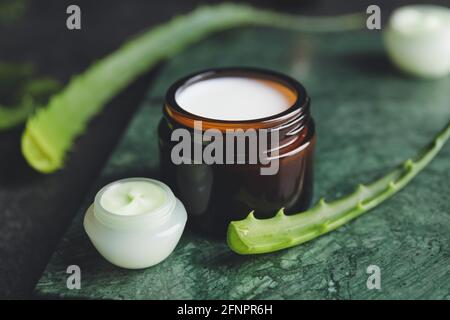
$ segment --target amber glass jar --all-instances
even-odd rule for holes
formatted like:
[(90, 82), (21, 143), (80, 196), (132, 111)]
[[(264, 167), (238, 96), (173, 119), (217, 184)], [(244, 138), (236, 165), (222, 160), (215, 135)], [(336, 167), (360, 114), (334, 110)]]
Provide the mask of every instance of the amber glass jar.
[[(164, 116), (159, 125), (159, 139), (163, 177), (186, 207), (188, 214), (188, 226), (213, 235), (224, 235), (229, 221), (242, 219), (253, 209), (256, 217), (265, 218), (273, 216), (281, 207), (285, 207), (287, 214), (304, 210), (310, 205), (313, 187), (313, 157), (316, 137), (314, 123), (310, 115), (310, 100), (303, 86), (295, 80), (285, 75), (271, 71), (252, 68), (223, 68), (202, 71), (183, 78), (172, 85), (167, 92), (163, 110)], [(277, 88), (292, 97), (292, 105), (282, 112), (268, 117), (251, 120), (216, 120), (192, 114), (183, 109), (177, 102), (177, 92), (196, 82), (207, 79), (232, 76), (256, 79), (273, 83)], [(178, 128), (184, 128), (194, 135), (194, 121), (202, 121), (202, 130), (214, 128), (223, 132), (227, 129), (266, 129), (270, 133), (277, 132), (279, 139), (276, 158), (279, 168), (275, 175), (261, 175), (261, 164), (174, 164), (171, 158), (171, 151), (175, 144), (171, 139), (172, 132)], [(214, 99), (211, 99), (211, 107), (214, 108)], [(203, 146), (209, 144), (203, 141)]]

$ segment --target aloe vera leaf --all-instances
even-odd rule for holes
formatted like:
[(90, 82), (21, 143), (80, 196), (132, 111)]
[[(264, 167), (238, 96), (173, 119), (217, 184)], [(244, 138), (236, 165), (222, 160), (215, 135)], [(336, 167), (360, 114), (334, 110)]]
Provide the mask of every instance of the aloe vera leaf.
[(23, 88), (25, 83), (35, 75), (35, 69), (33, 65), (29, 63), (11, 63), (0, 61), (0, 103), (3, 105), (13, 105), (19, 103), (18, 99)]
[(367, 185), (359, 185), (353, 193), (329, 203), (322, 199), (312, 208), (304, 212), (286, 216), (282, 207), (274, 217), (267, 219), (256, 219), (252, 211), (245, 219), (238, 221), (233, 221), (229, 224), (227, 234), (227, 241), (230, 248), (238, 254), (256, 254), (272, 252), (301, 244), (334, 230), (364, 213), (375, 207), (405, 187), (419, 172), (425, 168), (438, 153), (450, 136), (450, 121), (441, 132), (437, 134), (433, 141), (414, 158), (409, 159), (381, 178)]
[(11, 128), (26, 121), (28, 117), (35, 109), (39, 105), (46, 103), (50, 95), (56, 93), (60, 88), (60, 83), (52, 78), (46, 77), (34, 78), (35, 73), (33, 65), (28, 63), (8, 63), (0, 62), (0, 132)]
[(0, 0), (0, 24), (8, 25), (22, 18), (27, 8), (28, 0)]
[(8, 107), (0, 105), (0, 132), (4, 130), (9, 129), (18, 125), (26, 120), (28, 116), (32, 113), (34, 109), (33, 105), (30, 100), (31, 99), (26, 99), (23, 103), (17, 106), (12, 107)]
[(242, 25), (256, 25), (277, 27), (303, 31), (340, 31), (364, 28), (365, 24), (365, 14), (353, 14), (335, 17), (301, 17), (255, 9), (249, 6), (232, 4), (224, 4), (216, 6), (201, 7), (187, 15), (177, 17), (167, 23), (152, 29), (130, 40), (117, 50), (94, 64), (82, 74), (74, 76), (67, 86), (58, 94), (52, 97), (48, 105), (38, 111), (27, 123), (22, 139), (22, 152), (30, 165), (37, 170), (44, 173), (54, 172), (63, 166), (64, 160), (76, 137), (83, 133), (89, 120), (101, 111), (104, 104), (136, 78), (163, 59), (171, 56), (180, 51), (185, 47), (210, 33)]

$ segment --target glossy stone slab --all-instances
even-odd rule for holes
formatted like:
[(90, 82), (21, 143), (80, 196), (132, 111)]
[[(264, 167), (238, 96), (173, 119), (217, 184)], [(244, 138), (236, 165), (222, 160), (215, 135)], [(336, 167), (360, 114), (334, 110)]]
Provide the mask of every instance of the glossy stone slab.
[[(105, 261), (94, 249), (85, 235), (81, 222), (86, 206), (92, 201), (96, 190), (105, 183), (121, 177), (139, 176), (158, 177), (158, 160), (156, 126), (161, 116), (161, 107), (166, 88), (179, 77), (196, 70), (218, 66), (243, 65), (270, 68), (292, 75), (304, 84), (312, 99), (312, 112), (317, 124), (318, 140), (316, 159), (315, 199), (321, 196), (331, 199), (352, 190), (355, 184), (368, 182), (402, 160), (415, 154), (450, 118), (450, 78), (433, 81), (411, 79), (395, 71), (386, 59), (382, 48), (380, 35), (375, 32), (314, 36), (268, 29), (241, 29), (219, 35), (204, 41), (168, 62), (111, 158), (54, 254), (36, 288), (36, 294), (41, 297), (128, 299), (334, 299), (427, 298), (450, 299), (450, 144), (446, 145), (436, 160), (404, 190), (381, 206), (336, 231), (298, 247), (271, 254), (255, 256), (239, 256), (231, 252), (223, 242), (209, 240), (187, 231), (173, 254), (161, 264), (145, 270), (131, 271), (117, 268)], [(74, 264), (81, 267), (81, 290), (69, 290), (66, 286), (66, 267)], [(381, 269), (381, 290), (368, 290), (366, 286), (368, 265), (378, 265)]]

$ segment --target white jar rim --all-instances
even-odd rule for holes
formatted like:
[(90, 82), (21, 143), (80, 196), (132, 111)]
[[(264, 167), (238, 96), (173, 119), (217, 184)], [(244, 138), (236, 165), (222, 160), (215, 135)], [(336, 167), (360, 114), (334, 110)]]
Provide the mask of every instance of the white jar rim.
[[(138, 177), (132, 177), (118, 180), (110, 183), (105, 186), (96, 194), (93, 206), (93, 210), (94, 216), (98, 222), (111, 228), (120, 229), (124, 229), (156, 227), (167, 221), (174, 210), (176, 205), (176, 199), (170, 188), (165, 184), (160, 181), (154, 179)], [(127, 182), (148, 182), (158, 186), (163, 190), (165, 195), (163, 203), (156, 208), (147, 212), (134, 215), (122, 215), (114, 213), (106, 209), (101, 204), (102, 195), (113, 186)]]

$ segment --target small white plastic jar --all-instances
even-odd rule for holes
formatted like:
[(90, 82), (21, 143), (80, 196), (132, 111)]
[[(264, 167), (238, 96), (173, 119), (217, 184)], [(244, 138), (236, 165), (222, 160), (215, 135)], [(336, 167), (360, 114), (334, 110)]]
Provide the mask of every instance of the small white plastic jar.
[(435, 78), (447, 76), (450, 72), (450, 8), (441, 6), (419, 4), (417, 5), (408, 5), (397, 9), (392, 13), (387, 26), (384, 31), (384, 42), (386, 46), (387, 52), (392, 61), (397, 67), (406, 72), (413, 75), (426, 78)]
[[(94, 246), (105, 259), (117, 266), (130, 269), (139, 269), (149, 267), (159, 263), (169, 256), (176, 246), (185, 227), (187, 216), (184, 206), (174, 195), (168, 186), (157, 180), (145, 178), (129, 178), (116, 181), (105, 186), (98, 192), (93, 203), (86, 212), (84, 220), (84, 228)], [(139, 210), (135, 215), (132, 210), (124, 214), (107, 210), (102, 203), (102, 198), (112, 190), (132, 185), (134, 183), (145, 184), (157, 191), (158, 200), (156, 205), (148, 211)]]

